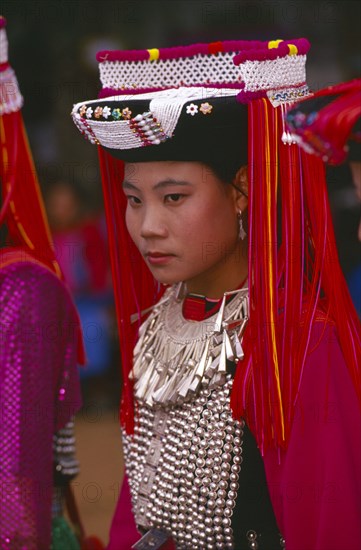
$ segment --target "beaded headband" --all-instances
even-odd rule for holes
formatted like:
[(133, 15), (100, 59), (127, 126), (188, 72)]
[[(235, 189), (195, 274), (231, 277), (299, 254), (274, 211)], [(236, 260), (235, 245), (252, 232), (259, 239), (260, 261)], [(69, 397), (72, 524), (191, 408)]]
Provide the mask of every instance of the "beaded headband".
[[(135, 51), (107, 51), (98, 53), (101, 81), (103, 86), (98, 99), (79, 103), (74, 106), (72, 113), (73, 120), (79, 129), (90, 142), (108, 148), (113, 155), (126, 160), (176, 159), (191, 160), (195, 145), (199, 159), (210, 149), (208, 141), (202, 148), (203, 137), (213, 121), (215, 129), (219, 124), (219, 117), (223, 117), (222, 143), (226, 135), (231, 136), (225, 145), (229, 148), (234, 140), (234, 129), (241, 130), (245, 116), (241, 104), (246, 104), (253, 99), (267, 97), (274, 107), (300, 98), (309, 94), (305, 79), (306, 54), (310, 46), (306, 39), (262, 42), (229, 41), (172, 48)], [(187, 120), (185, 132), (176, 140), (180, 121)], [(147, 154), (141, 149), (155, 145), (160, 146), (158, 152), (153, 146)], [(221, 102), (230, 107), (229, 111), (220, 108)], [(164, 146), (168, 140), (173, 142), (172, 146)], [(235, 103), (238, 107), (238, 112), (234, 110)], [(189, 138), (184, 141), (185, 134)]]

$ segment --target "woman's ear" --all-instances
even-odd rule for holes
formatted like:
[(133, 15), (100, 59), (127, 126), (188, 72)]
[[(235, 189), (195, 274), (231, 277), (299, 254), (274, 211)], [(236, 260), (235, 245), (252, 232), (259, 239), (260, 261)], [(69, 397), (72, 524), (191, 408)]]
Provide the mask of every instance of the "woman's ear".
[(236, 197), (237, 203), (237, 208), (243, 212), (247, 208), (248, 204), (248, 165), (243, 165), (238, 171), (232, 183), (234, 187), (238, 190), (237, 199)]

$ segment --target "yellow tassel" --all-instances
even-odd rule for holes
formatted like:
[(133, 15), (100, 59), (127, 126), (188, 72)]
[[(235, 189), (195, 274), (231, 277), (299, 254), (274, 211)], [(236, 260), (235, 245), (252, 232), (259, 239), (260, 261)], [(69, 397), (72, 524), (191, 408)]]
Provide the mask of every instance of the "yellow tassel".
[[(271, 313), (270, 324), (272, 347), (272, 353), (274, 365), (274, 372), (276, 380), (276, 386), (279, 405), (279, 409), (282, 428), (282, 434), (283, 440), (285, 435), (284, 422), (284, 417), (280, 384), (280, 380), (278, 359), (276, 338), (275, 329), (276, 324), (272, 314), (275, 312), (275, 298), (273, 290), (275, 286), (274, 278), (274, 271), (272, 253), (269, 256), (269, 281), (270, 315)], [(267, 100), (263, 99), (265, 114), (265, 161), (267, 169), (266, 172), (265, 190), (267, 199), (268, 211), (269, 213), (271, 209), (271, 205), (272, 179), (277, 182), (277, 175), (273, 174), (273, 179), (271, 174), (271, 166), (273, 166), (275, 170), (278, 163), (278, 159), (274, 159), (275, 163), (271, 165), (270, 150), (270, 142), (269, 119), (267, 104)], [(267, 218), (267, 234), (270, 239), (272, 234), (271, 220), (270, 215)], [(275, 116), (275, 134), (278, 135), (277, 118)], [(277, 183), (274, 192), (276, 194), (277, 192)]]

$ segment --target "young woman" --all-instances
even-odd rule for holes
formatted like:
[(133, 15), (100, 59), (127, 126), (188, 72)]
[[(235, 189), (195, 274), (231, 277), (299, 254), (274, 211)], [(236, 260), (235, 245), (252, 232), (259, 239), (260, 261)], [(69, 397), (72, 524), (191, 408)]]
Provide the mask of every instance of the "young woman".
[(326, 194), (322, 162), (301, 152), (284, 129), (284, 105), (308, 93), (304, 71), (308, 42), (304, 39), (292, 41), (212, 43), (178, 48), (133, 52), (99, 52), (103, 88), (100, 99), (74, 105), (73, 120), (91, 142), (99, 144), (122, 348), (124, 382), (121, 413), (124, 436), (126, 475), (112, 527), (109, 548), (243, 548), (285, 548), (289, 550), (355, 548), (359, 547), (358, 506), (359, 447), (355, 422), (359, 419), (358, 382), (360, 345), (357, 320), (338, 263)]

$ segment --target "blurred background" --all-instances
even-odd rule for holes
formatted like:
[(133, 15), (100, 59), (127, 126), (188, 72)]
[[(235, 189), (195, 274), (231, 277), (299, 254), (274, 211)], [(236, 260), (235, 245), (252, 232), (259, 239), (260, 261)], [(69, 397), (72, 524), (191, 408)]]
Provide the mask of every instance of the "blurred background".
[[(359, 0), (271, 0), (212, 0), (169, 1), (137, 0), (127, 1), (25, 0), (2, 0), (2, 12), (8, 22), (7, 29), (10, 47), (9, 59), (16, 72), (25, 101), (23, 113), (40, 181), (44, 194), (59, 258), (73, 292), (82, 317), (89, 362), (88, 368), (81, 373), (85, 404), (77, 420), (78, 451), (82, 472), (76, 483), (76, 490), (87, 531), (101, 536), (105, 543), (122, 475), (120, 440), (117, 415), (119, 396), (119, 359), (108, 261), (106, 232), (103, 215), (96, 148), (81, 138), (69, 115), (74, 102), (95, 98), (100, 88), (95, 53), (103, 49), (138, 49), (231, 39), (267, 39), (307, 37), (312, 45), (308, 58), (308, 83), (313, 90), (359, 76), (361, 63), (360, 6)], [(357, 240), (359, 209), (348, 165), (328, 170), (328, 181), (341, 263), (350, 285), (360, 265), (360, 245)], [(354, 299), (360, 312), (360, 297)]]

